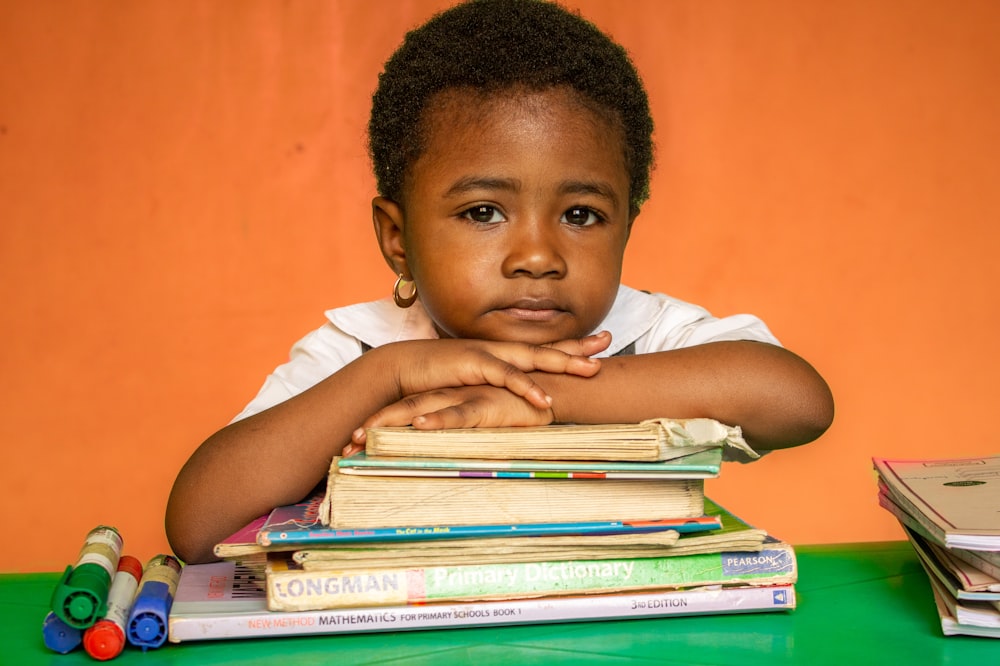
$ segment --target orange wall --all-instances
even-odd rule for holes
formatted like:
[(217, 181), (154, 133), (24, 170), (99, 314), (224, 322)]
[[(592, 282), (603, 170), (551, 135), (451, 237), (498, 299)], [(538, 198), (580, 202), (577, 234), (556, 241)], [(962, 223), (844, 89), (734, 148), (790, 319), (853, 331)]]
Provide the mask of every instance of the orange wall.
[[(2, 305), (0, 520), (11, 531), (0, 542), (0, 571), (55, 570), (74, 560), (85, 532), (99, 522), (118, 525), (129, 551), (144, 559), (166, 548), (161, 519), (173, 475), (196, 445), (238, 412), (297, 337), (321, 324), (323, 309), (388, 294), (394, 279), (375, 250), (367, 205), (373, 189), (363, 146), (368, 99), (381, 64), (409, 29), (447, 1), (394, 1), (392, 12), (364, 0), (223, 3), (193, 0), (0, 2), (0, 301)], [(652, 199), (637, 223), (627, 258), (626, 283), (701, 303), (720, 315), (746, 311), (761, 315), (784, 343), (814, 363), (832, 385), (839, 406), (835, 425), (821, 441), (750, 465), (728, 467), (708, 492), (752, 521), (795, 543), (900, 539), (899, 527), (876, 506), (870, 456), (954, 456), (992, 453), (1000, 358), (996, 354), (1000, 156), (1000, 3), (895, 0), (705, 2), (698, 0), (576, 0), (583, 12), (629, 47), (647, 83), (658, 125), (659, 152)]]

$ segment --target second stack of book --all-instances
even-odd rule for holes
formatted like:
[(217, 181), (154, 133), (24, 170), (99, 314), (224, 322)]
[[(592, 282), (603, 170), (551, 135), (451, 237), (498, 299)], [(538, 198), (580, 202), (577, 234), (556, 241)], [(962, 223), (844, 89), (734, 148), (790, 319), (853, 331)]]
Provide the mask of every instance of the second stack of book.
[(879, 504), (899, 520), (929, 579), (943, 634), (1000, 637), (1000, 455), (975, 458), (912, 460), (874, 458), (873, 463), (879, 479)]

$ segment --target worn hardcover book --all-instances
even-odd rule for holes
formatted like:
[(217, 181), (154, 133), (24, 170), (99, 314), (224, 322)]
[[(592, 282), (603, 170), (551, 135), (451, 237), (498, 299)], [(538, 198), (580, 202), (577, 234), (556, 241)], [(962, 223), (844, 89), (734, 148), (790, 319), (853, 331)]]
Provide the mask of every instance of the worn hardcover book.
[(175, 643), (206, 640), (273, 637), (318, 634), (340, 634), (546, 623), (714, 614), (789, 611), (797, 606), (793, 584), (662, 591), (643, 593), (617, 593), (498, 601), (439, 603), (425, 605), (290, 612), (268, 612), (264, 579), (264, 560), (258, 556), (249, 559), (188, 566), (182, 572), (169, 618), (169, 641)]
[(262, 551), (257, 541), (257, 535), (266, 522), (267, 516), (261, 516), (250, 523), (229, 537), (214, 546), (214, 553), (217, 558), (230, 558), (241, 557)]
[(414, 476), (480, 478), (547, 479), (557, 478), (570, 479), (627, 479), (714, 478), (719, 476), (722, 460), (722, 448), (712, 448), (669, 460), (654, 462), (595, 462), (528, 460), (461, 459), (421, 457), (391, 457), (370, 455), (363, 451), (338, 460), (339, 474), (379, 476)]
[(765, 531), (750, 526), (706, 497), (705, 504), (705, 517), (717, 520), (721, 528), (707, 532), (686, 532), (682, 534), (672, 530), (660, 532), (614, 535), (550, 537), (525, 537), (373, 543), (356, 546), (317, 545), (304, 547), (293, 554), (293, 559), (306, 569), (374, 567), (479, 564), (556, 560), (611, 559), (642, 557), (668, 557), (710, 552), (761, 550), (767, 535)]
[[(521, 524), (517, 523), (503, 523), (480, 525), (430, 525), (348, 529), (334, 528), (323, 525), (318, 513), (325, 494), (317, 493), (301, 503), (275, 508), (257, 531), (255, 537), (256, 547), (247, 542), (246, 528), (226, 541), (240, 540), (248, 553), (354, 544), (424, 542), (513, 537), (544, 538), (558, 536), (593, 536), (642, 534), (671, 531), (683, 534), (718, 530), (722, 525), (720, 516), (704, 514), (690, 518), (641, 521), (624, 521), (618, 520)], [(233, 543), (228, 543), (227, 548), (235, 547)]]
[(796, 555), (789, 544), (775, 540), (757, 552), (721, 552), (674, 557), (596, 560), (526, 562), (491, 565), (471, 565), (308, 571), (283, 552), (268, 554), (267, 589), (269, 609), (283, 611), (399, 605), (451, 601), (472, 601), (620, 592), (635, 592), (723, 585), (773, 585), (794, 583), (797, 575)]
[(730, 448), (746, 456), (757, 457), (744, 440), (740, 428), (725, 425), (711, 419), (655, 419), (636, 423), (589, 425), (552, 425), (532, 427), (480, 428), (421, 431), (411, 427), (368, 428), (365, 447), (369, 456), (458, 458), (473, 459), (580, 461), (661, 461), (688, 455), (697, 451), (715, 448)]
[(927, 460), (896, 460), (881, 458), (873, 458), (875, 469), (895, 502), (910, 514), (924, 518), (934, 534), (939, 535), (944, 546), (975, 550), (1000, 551), (1000, 455), (974, 458)]
[(447, 526), (546, 523), (623, 520), (635, 521), (698, 517), (703, 514), (704, 484), (703, 479), (608, 479), (596, 480), (534, 479), (530, 481), (515, 479), (388, 477), (362, 477), (340, 474), (336, 457), (329, 469), (326, 495), (320, 508), (320, 517), (324, 524), (335, 528), (358, 529), (436, 525)]

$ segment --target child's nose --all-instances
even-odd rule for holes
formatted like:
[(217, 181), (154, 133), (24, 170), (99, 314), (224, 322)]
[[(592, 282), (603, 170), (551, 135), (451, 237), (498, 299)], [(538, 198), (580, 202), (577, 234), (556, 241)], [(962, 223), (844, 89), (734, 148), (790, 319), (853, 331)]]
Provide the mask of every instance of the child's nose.
[(560, 277), (566, 274), (567, 265), (560, 245), (558, 225), (548, 224), (538, 219), (522, 219), (509, 226), (508, 248), (503, 265), (503, 272), (506, 277), (526, 276), (535, 278), (548, 277)]

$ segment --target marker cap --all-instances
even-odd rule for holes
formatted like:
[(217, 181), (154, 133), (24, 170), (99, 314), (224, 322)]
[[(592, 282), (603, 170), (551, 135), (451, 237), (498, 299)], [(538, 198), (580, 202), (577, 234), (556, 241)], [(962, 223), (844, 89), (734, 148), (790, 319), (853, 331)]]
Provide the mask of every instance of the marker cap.
[(131, 634), (135, 639), (134, 644), (141, 646), (156, 647), (162, 644), (166, 636), (166, 628), (161, 617), (152, 613), (142, 613), (133, 618), (129, 628)]
[(88, 655), (97, 660), (109, 660), (119, 655), (123, 650), (125, 643), (125, 634), (119, 626), (110, 620), (101, 620), (86, 631), (83, 638), (84, 647)]
[(80, 646), (82, 638), (80, 630), (66, 624), (54, 613), (50, 611), (45, 618), (42, 629), (44, 642), (47, 648), (60, 654), (66, 654)]
[(168, 619), (181, 569), (180, 561), (169, 555), (157, 555), (147, 564), (135, 598), (126, 629), (127, 637), (130, 643), (143, 649), (160, 647), (167, 640), (168, 628)]
[(84, 629), (90, 626), (106, 613), (106, 600), (112, 577), (101, 567), (93, 564), (84, 564), (74, 568), (69, 566), (53, 594), (52, 609), (65, 623), (78, 629)]

